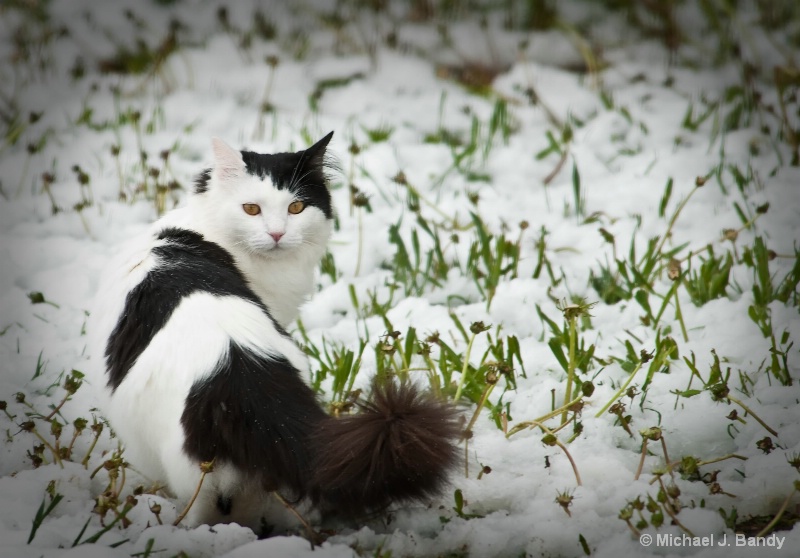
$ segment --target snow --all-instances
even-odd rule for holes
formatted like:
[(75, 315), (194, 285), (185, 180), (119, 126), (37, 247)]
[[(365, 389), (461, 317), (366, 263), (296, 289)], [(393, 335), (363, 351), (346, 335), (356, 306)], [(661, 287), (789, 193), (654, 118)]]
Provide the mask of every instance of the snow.
[[(491, 336), (517, 336), (527, 375), (502, 396), (510, 405), (510, 427), (551, 411), (551, 389), (561, 402), (566, 377), (546, 342), (552, 335), (536, 306), (560, 326), (564, 323), (553, 300), (578, 295), (598, 300), (587, 278), (614, 255), (597, 228), (613, 234), (622, 259), (633, 242), (640, 257), (649, 238), (662, 235), (677, 204), (695, 189), (695, 178), (723, 169), (692, 196), (673, 228), (667, 249), (686, 243), (695, 251), (712, 241), (718, 255), (730, 245), (718, 242), (722, 229), (741, 226), (732, 202), (750, 210), (769, 201), (770, 209), (753, 230), (741, 231), (736, 249), (751, 245), (758, 233), (777, 254), (793, 254), (800, 239), (799, 169), (791, 167), (788, 147), (761, 134), (759, 120), (713, 139), (713, 116), (692, 132), (681, 124), (690, 104), (696, 117), (740, 79), (734, 66), (669, 66), (663, 45), (619, 32), (622, 21), (582, 2), (558, 3), (569, 16), (597, 19), (596, 34), (608, 65), (599, 76), (614, 102), (606, 108), (593, 78), (565, 69), (584, 62), (567, 33), (510, 31), (490, 17), (488, 39), (474, 21), (450, 22), (451, 44), (443, 43), (434, 23), (403, 21), (401, 3), (392, 4), (393, 22), (368, 11), (350, 13), (353, 23), (338, 34), (318, 18), (336, 3), (306, 2), (296, 12), (275, 2), (264, 9), (278, 28), (279, 40), (253, 39), (250, 49), (240, 48), (235, 30), (250, 29), (256, 4), (185, 0), (166, 8), (155, 3), (98, 4), (79, 0), (49, 5), (52, 21), (71, 30), (43, 48), (50, 65), (38, 71), (33, 64), (0, 66), (3, 99), (14, 99), (22, 116), (42, 115), (24, 128), (18, 142), (0, 146), (0, 395), (10, 415), (0, 415), (4, 439), (0, 446), (0, 558), (170, 556), (182, 552), (191, 557), (508, 556), (582, 556), (581, 535), (595, 556), (719, 556), (798, 555), (800, 530), (778, 531), (783, 550), (740, 547), (718, 511), (773, 516), (799, 478), (786, 461), (800, 452), (798, 342), (787, 356), (794, 386), (781, 386), (761, 368), (772, 346), (748, 316), (754, 276), (747, 266), (735, 264), (727, 297), (695, 307), (684, 288), (677, 291), (689, 339), (683, 339), (672, 304), (661, 318), (680, 348), (668, 374), (656, 374), (643, 405), (629, 404), (633, 439), (608, 416), (593, 416), (629, 376), (614, 357), (625, 357), (624, 341), (652, 351), (657, 331), (641, 322), (642, 308), (632, 300), (592, 308), (591, 328), (580, 333), (607, 365), (594, 367), (596, 389), (582, 415), (583, 434), (567, 445), (583, 480), (580, 487), (563, 451), (541, 444), (542, 432), (527, 429), (507, 439), (485, 412), (477, 421), (467, 454), (469, 477), (457, 470), (443, 496), (427, 505), (401, 507), (363, 522), (337, 525), (336, 532), (314, 550), (301, 533), (261, 540), (240, 525), (171, 527), (183, 505), (165, 496), (139, 494), (127, 528), (113, 527), (94, 543), (71, 547), (103, 529), (93, 507), (109, 481), (101, 465), (118, 447), (106, 428), (93, 449), (89, 427), (74, 443), (74, 460), (33, 467), (28, 452), (41, 442), (19, 426), (34, 409), (45, 415), (61, 401), (63, 377), (87, 364), (85, 323), (101, 270), (122, 243), (141, 234), (157, 216), (152, 201), (129, 201), (141, 179), (139, 141), (152, 165), (184, 186), (167, 205), (183, 205), (193, 177), (210, 161), (210, 137), (263, 152), (297, 150), (331, 130), (342, 172), (333, 179), (339, 226), (330, 246), (340, 278), (319, 277), (319, 290), (301, 312), (301, 322), (312, 343), (358, 349), (360, 338), (370, 341), (355, 387), (366, 387), (377, 365), (372, 349), (387, 329), (383, 318), (352, 307), (350, 286), (363, 306), (371, 295), (388, 304), (387, 318), (398, 332), (414, 326), (421, 339), (437, 331), (458, 352), (467, 348), (453, 321), (491, 323)], [(471, 278), (453, 269), (440, 286), (412, 296), (392, 287), (390, 225), (398, 223), (407, 246), (416, 227), (423, 251), (433, 245), (407, 204), (408, 188), (392, 180), (401, 170), (422, 196), (420, 214), (430, 222), (466, 225), (475, 211), (492, 233), (516, 239), (525, 220), (518, 277), (502, 279), (489, 309)], [(683, 505), (679, 519), (698, 536), (728, 537), (731, 547), (643, 546), (618, 516), (629, 501), (658, 494), (652, 471), (664, 466), (661, 444), (652, 441), (638, 481), (642, 429), (659, 424), (672, 460), (742, 455), (701, 468), (703, 474), (716, 470), (724, 494), (710, 494), (706, 483), (676, 478)], [(437, 76), (436, 65), (466, 60), (507, 65), (492, 86), (506, 100), (514, 129), (506, 144), (498, 132), (484, 162), (482, 141), (469, 167), (491, 179), (473, 182), (454, 169), (450, 147), (423, 141), (442, 127), (469, 138), (473, 117), (486, 124), (496, 103)], [(185, 42), (154, 77), (101, 75), (95, 63), (143, 35), (154, 46), (165, 36), (171, 17), (183, 22)], [(731, 374), (731, 392), (778, 432), (775, 451), (765, 455), (755, 444), (769, 433), (749, 415), (745, 425), (725, 418), (737, 406), (713, 402), (707, 392), (678, 400), (673, 391), (687, 389), (691, 372), (683, 360), (694, 358), (701, 375), (708, 378), (713, 348)], [(566, 163), (547, 186), (542, 182), (558, 165), (558, 154), (535, 158), (548, 144), (546, 130), (560, 138), (547, 113), (575, 123)], [(99, 418), (92, 386), (84, 385), (60, 411), (67, 444), (76, 418)], [(776, 302), (770, 306), (775, 335), (800, 340), (798, 308)], [(546, 254), (562, 282), (551, 289), (547, 270), (534, 280), (541, 230), (546, 228)], [(585, 225), (574, 214), (573, 165), (579, 171), (587, 211), (599, 220)], [(15, 53), (10, 31), (21, 16), (5, 7), (0, 56), (9, 61)], [(460, 238), (449, 250), (465, 263), (473, 231), (441, 229), (441, 239)], [(50, 503), (49, 490), (64, 496), (27, 544), (40, 503)], [(349, 180), (369, 197), (372, 212), (349, 213)], [(773, 60), (780, 49), (753, 30), (756, 39), (742, 43)], [(266, 55), (280, 57), (267, 96), (275, 111), (259, 114), (270, 74)], [(308, 101), (319, 80), (353, 79), (323, 91), (313, 112)], [(52, 194), (61, 210), (54, 215), (40, 178), (45, 171), (53, 174)], [(734, 165), (758, 184), (740, 192), (730, 168)], [(470, 358), (474, 365), (489, 346), (487, 334), (477, 336)], [(769, 264), (774, 277), (783, 278), (793, 260), (780, 257)], [(119, 201), (120, 180), (111, 145), (121, 146), (119, 163), (128, 200)], [(370, 143), (366, 129), (393, 129), (387, 142)], [(141, 112), (141, 129), (116, 121), (129, 110)], [(668, 179), (674, 187), (665, 218), (657, 214)], [(553, 500), (566, 490), (574, 496), (569, 517)], [(78, 56), (86, 63), (86, 77), (77, 81), (68, 74)], [(667, 518), (663, 526), (642, 533), (683, 535)], [(225, 4), (233, 31), (222, 30), (215, 16)], [(124, 495), (146, 481), (130, 468)], [(395, 28), (400, 49), (392, 50), (379, 38)], [(454, 490), (464, 494), (464, 517), (454, 511)], [(29, 157), (25, 146), (45, 136), (43, 149)], [(73, 165), (90, 175), (90, 185), (81, 189)], [(123, 13), (129, 7), (145, 25), (140, 31)], [(672, 284), (664, 275), (653, 288), (663, 296)], [(532, 86), (541, 102), (531, 105), (523, 91)], [(95, 129), (76, 120), (87, 107)], [(692, 26), (692, 8), (684, 8), (679, 19)], [(41, 292), (48, 303), (31, 304), (32, 292)], [(87, 196), (91, 203), (79, 213), (72, 207)], [(158, 157), (162, 149), (172, 149), (167, 166)], [(651, 294), (650, 304), (657, 310), (662, 300)], [(633, 382), (641, 387), (647, 364)], [(754, 380), (740, 385), (740, 371)], [(50, 426), (37, 422), (45, 439)]]

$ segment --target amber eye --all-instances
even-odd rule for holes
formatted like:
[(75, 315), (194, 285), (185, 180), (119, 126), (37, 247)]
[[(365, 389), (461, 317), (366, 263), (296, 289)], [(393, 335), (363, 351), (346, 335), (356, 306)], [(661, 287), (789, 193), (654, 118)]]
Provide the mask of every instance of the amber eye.
[(247, 203), (242, 206), (244, 211), (249, 215), (253, 216), (257, 215), (261, 213), (261, 209), (259, 205), (250, 203)]
[(301, 213), (304, 209), (305, 208), (305, 204), (301, 201), (296, 201), (291, 203), (288, 207), (288, 209), (289, 213), (293, 214), (297, 214)]

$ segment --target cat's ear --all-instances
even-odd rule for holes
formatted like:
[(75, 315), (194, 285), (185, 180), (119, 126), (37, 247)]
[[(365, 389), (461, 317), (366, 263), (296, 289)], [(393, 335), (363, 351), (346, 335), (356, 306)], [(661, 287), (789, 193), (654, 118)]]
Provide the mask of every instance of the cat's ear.
[(213, 172), (219, 180), (229, 180), (241, 175), (244, 171), (245, 165), (240, 152), (232, 148), (221, 139), (214, 137), (212, 140), (212, 146), (214, 157), (214, 163)]
[(303, 157), (305, 164), (312, 167), (321, 168), (323, 165), (325, 158), (326, 149), (332, 137), (334, 132), (332, 131), (315, 144), (305, 150)]

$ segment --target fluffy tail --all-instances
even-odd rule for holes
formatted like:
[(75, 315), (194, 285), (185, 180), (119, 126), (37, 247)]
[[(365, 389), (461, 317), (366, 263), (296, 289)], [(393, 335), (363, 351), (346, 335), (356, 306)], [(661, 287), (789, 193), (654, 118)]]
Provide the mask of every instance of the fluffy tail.
[(458, 460), (456, 445), (462, 430), (455, 407), (437, 400), (433, 395), (421, 393), (413, 384), (389, 382), (374, 385), (370, 400), (361, 404), (361, 412), (355, 415), (323, 421), (313, 436), (316, 457), (313, 469), (312, 496), (322, 506), (349, 515), (357, 515), (387, 507), (391, 503), (424, 499), (439, 492)]

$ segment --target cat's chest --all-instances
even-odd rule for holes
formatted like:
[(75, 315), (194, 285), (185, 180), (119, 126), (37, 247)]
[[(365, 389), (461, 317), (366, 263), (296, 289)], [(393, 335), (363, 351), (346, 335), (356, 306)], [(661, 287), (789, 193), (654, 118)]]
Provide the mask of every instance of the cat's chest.
[(313, 288), (314, 282), (314, 265), (297, 258), (288, 258), (284, 260), (266, 260), (259, 258), (238, 258), (238, 263), (255, 294), (264, 302), (273, 318), (285, 328), (299, 315), (299, 308), (306, 300)]

